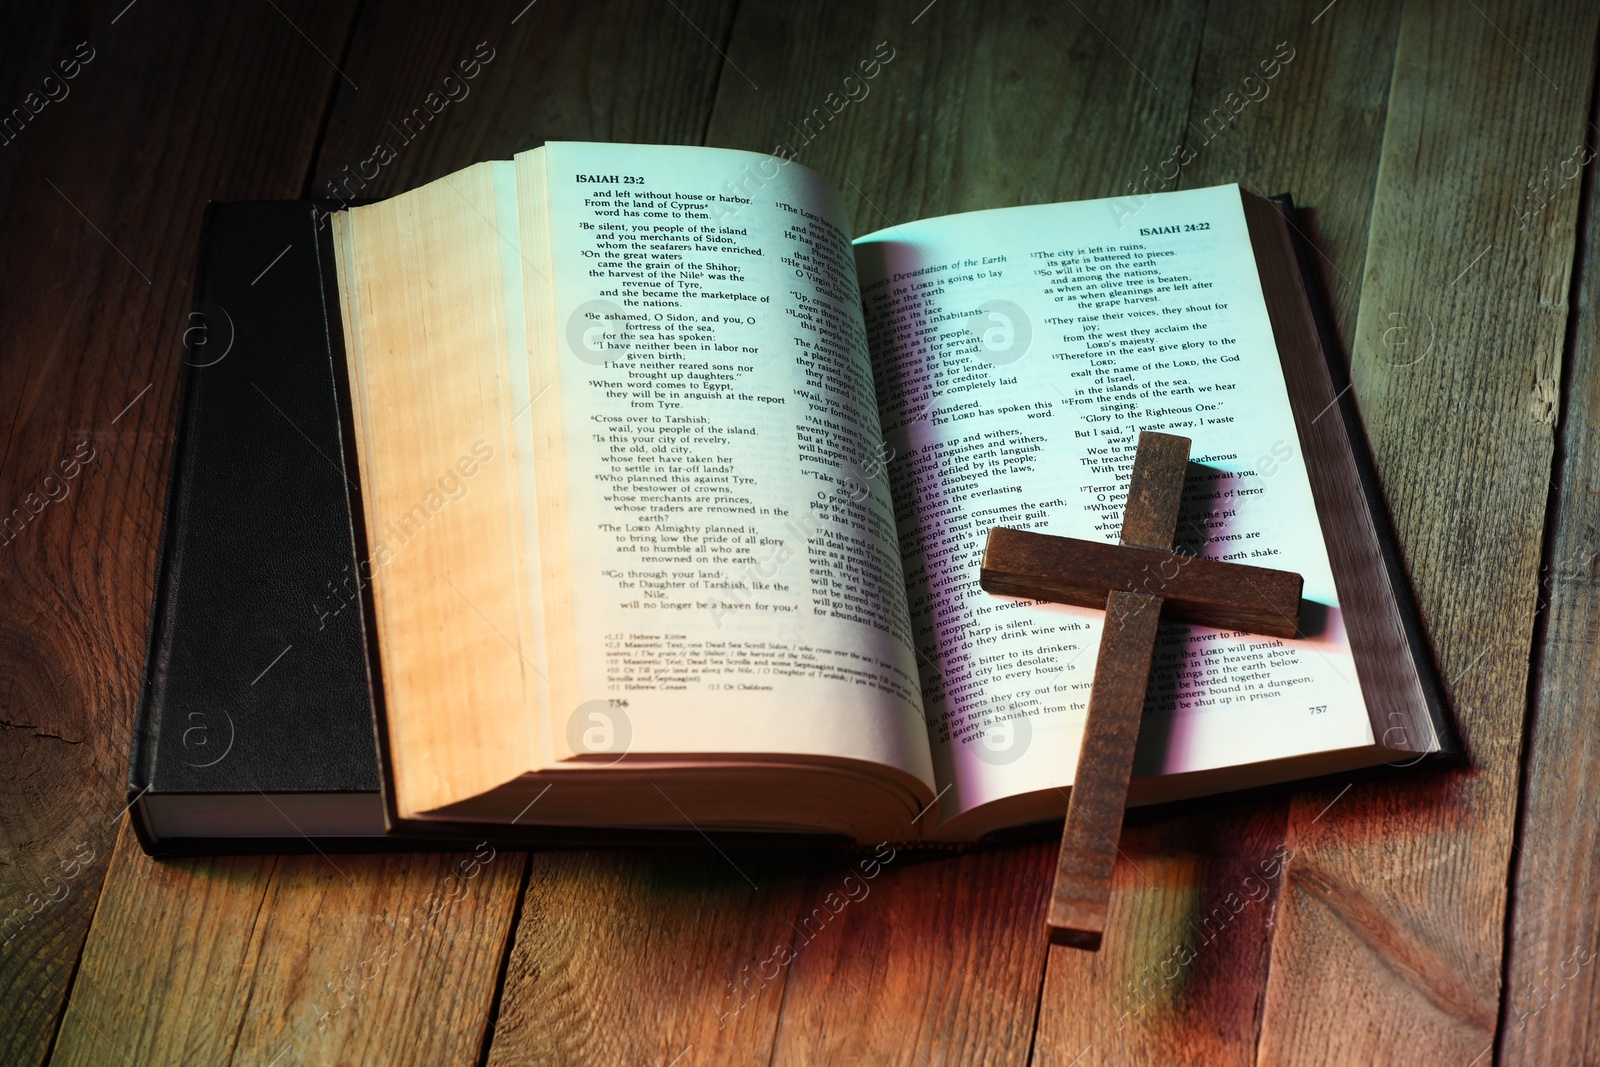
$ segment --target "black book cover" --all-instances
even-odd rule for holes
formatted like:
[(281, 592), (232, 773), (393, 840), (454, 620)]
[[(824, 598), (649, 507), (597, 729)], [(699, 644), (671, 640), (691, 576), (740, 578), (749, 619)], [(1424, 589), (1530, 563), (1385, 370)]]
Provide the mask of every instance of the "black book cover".
[(185, 338), (179, 405), (143, 683), (130, 763), (129, 794), (136, 831), (147, 851), (240, 849), (281, 850), (382, 839), (384, 832), (334, 380), (324, 309), (315, 206), (310, 201), (210, 203), (203, 221), (194, 304)]

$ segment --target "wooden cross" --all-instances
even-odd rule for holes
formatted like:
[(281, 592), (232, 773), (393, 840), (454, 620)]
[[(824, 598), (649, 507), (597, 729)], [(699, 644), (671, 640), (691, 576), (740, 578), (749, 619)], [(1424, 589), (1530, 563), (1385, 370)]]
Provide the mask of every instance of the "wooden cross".
[(1191, 441), (1184, 437), (1145, 431), (1140, 436), (1118, 546), (997, 527), (990, 530), (981, 566), (980, 587), (990, 592), (1103, 609), (1106, 613), (1076, 774), (1072, 786), (1047, 919), (1050, 942), (1094, 951), (1100, 946), (1159, 618), (1164, 609), (1169, 618), (1279, 637), (1296, 636), (1302, 583), (1300, 574), (1179, 554), (1171, 551)]

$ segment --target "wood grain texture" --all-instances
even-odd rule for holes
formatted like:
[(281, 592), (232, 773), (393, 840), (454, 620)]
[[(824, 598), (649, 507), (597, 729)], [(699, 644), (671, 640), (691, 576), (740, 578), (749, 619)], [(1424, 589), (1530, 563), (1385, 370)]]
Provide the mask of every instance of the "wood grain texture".
[[(1145, 9), (1133, 20), (1112, 3), (1046, 8), (1017, 2), (984, 3), (943, 0), (935, 5), (839, 7), (819, 2), (741, 7), (728, 48), (730, 62), (754, 76), (760, 91), (735, 75), (723, 75), (705, 143), (770, 152), (780, 142), (795, 147), (797, 161), (820, 171), (840, 189), (858, 234), (909, 220), (968, 210), (1120, 194), (1145, 163), (1159, 162), (1183, 124), (1203, 14), (1198, 4), (1164, 3)], [(794, 128), (836, 91), (886, 41), (895, 54), (866, 85), (869, 91), (808, 138)], [(1097, 27), (1115, 31), (1111, 46)]]
[[(1180, 819), (1133, 814), (1120, 842), (1128, 862), (1118, 865), (1104, 949), (1093, 957), (1069, 950), (1051, 949), (1033, 1058), (1039, 1065), (1135, 1063), (1254, 1064), (1278, 895), (1269, 907), (1250, 904), (1230, 922), (1227, 934), (1201, 947), (1179, 936), (1190, 916), (1211, 914), (1273, 859), (1282, 845), (1287, 802), (1261, 799), (1247, 806), (1203, 801)], [(1184, 119), (1127, 177), (1134, 180), (1172, 155), (1181, 137), (1198, 152), (1173, 181), (1182, 188), (1234, 181), (1261, 195), (1287, 190), (1313, 213), (1310, 231), (1344, 337), (1353, 332), (1399, 18), (1399, 9), (1382, 3), (1345, 0), (1313, 24), (1326, 3), (1208, 5)], [(1295, 54), (1267, 84), (1267, 95), (1246, 105), (1228, 128), (1203, 138), (1189, 128), (1243, 88), (1244, 74), (1258, 72), (1284, 42)], [(1199, 951), (1194, 963), (1179, 965), (1188, 947)], [(1100, 23), (1110, 32), (1127, 22)]]
[(523, 853), (442, 854), (249, 857), (155, 861), (141, 854), (130, 831), (121, 836), (52, 1064), (165, 1063), (331, 1063), (364, 1062), (475, 1063), (482, 1045), (500, 960), (527, 858)]
[(1526, 206), (1530, 231), (1560, 224), (1566, 200), (1540, 205), (1549, 189), (1585, 183), (1587, 228), (1582, 238), (1583, 265), (1578, 279), (1560, 429), (1562, 459), (1555, 502), (1554, 527), (1539, 585), (1539, 597), (1547, 618), (1536, 667), (1514, 867), (1512, 916), (1497, 1058), (1502, 1064), (1589, 1063), (1600, 1061), (1600, 1034), (1592, 1023), (1600, 1012), (1600, 994), (1595, 957), (1600, 950), (1600, 828), (1595, 817), (1595, 782), (1600, 779), (1600, 728), (1594, 681), (1600, 674), (1600, 526), (1600, 372), (1600, 272), (1592, 256), (1600, 245), (1600, 225), (1592, 163), (1597, 138), (1589, 129), (1571, 166), (1556, 165), (1536, 179)]
[[(1231, 181), (1262, 197), (1289, 192), (1302, 212), (1300, 224), (1316, 251), (1314, 258), (1346, 352), (1354, 334), (1361, 292), (1372, 202), (1383, 141), (1401, 7), (1378, 0), (1342, 0), (1330, 10), (1325, 0), (1282, 5), (1253, 0), (1244, 4), (1209, 4), (1185, 131), (1195, 155), (1173, 182), (1184, 189)], [(1203, 124), (1219, 108), (1231, 113), (1230, 93), (1241, 109), (1225, 130)], [(1264, 78), (1263, 63), (1270, 71), (1277, 60), (1276, 76)]]
[(1137, 741), (1162, 605), (1162, 598), (1118, 590), (1109, 595), (1080, 751), (1069, 799), (1046, 919), (1050, 943), (1094, 951), (1100, 947)]
[(1192, 814), (1133, 812), (1123, 833), (1113, 883), (1104, 948), (1095, 954), (1051, 946), (1035, 1036), (1033, 1062), (1042, 1067), (1106, 1065), (1255, 1063), (1255, 1042), (1285, 855), (1283, 806), (1258, 802), (1213, 800)]
[(980, 586), (990, 592), (1101, 609), (1109, 593), (1119, 591), (1162, 597), (1166, 618), (1288, 638), (1297, 635), (1303, 578), (1297, 573), (1165, 551), (1122, 546), (994, 526), (989, 532), (980, 570)]
[[(1406, 1062), (1473, 1062), (1492, 1048), (1499, 1011), (1504, 914), (1538, 563), (1553, 444), (1552, 426), (1572, 257), (1575, 188), (1559, 192), (1554, 225), (1521, 232), (1513, 206), (1542, 163), (1563, 159), (1584, 136), (1598, 12), (1586, 5), (1544, 8), (1410, 4), (1402, 18), (1354, 345), (1354, 384), (1424, 611), (1457, 707), (1472, 769), (1303, 794), (1293, 801), (1288, 841), (1293, 850), (1273, 952), (1260, 1045), (1261, 1061)], [(1396, 315), (1419, 329), (1422, 350), (1395, 357)]]
[(686, 1063), (768, 1063), (786, 980), (800, 935), (792, 924), (818, 858), (802, 853), (721, 852), (708, 846), (703, 852), (591, 853), (536, 858), (510, 959), (489, 1064)]
[[(861, 887), (860, 867), (845, 861), (815, 878), (795, 920), (807, 937), (789, 971), (772, 1059), (774, 1067), (816, 1064), (890, 1064), (905, 1067), (933, 1064), (1018, 1064), (1026, 1062), (1046, 947), (1041, 927), (1057, 843), (1042, 841), (959, 858), (902, 853), (884, 864), (883, 876)], [(815, 935), (816, 916), (839, 914)], [(853, 889), (859, 898), (842, 907), (829, 896), (849, 898)], [(846, 872), (857, 875), (857, 886), (845, 881)]]
[[(5, 800), (0, 822), (0, 1062), (28, 1065), (46, 1056), (117, 838), (148, 615), (186, 315), (190, 304), (201, 212), (208, 197), (292, 197), (300, 191), (334, 73), (286, 20), (269, 7), (201, 9), (177, 19), (143, 6), (125, 12), (49, 6), (8, 16), (5, 113), (32, 93), (54, 95), (0, 151), (0, 230), (9, 253), (0, 264), (0, 338), (0, 511), (8, 521), (0, 548), (0, 792)], [(299, 27), (335, 50), (351, 21), (354, 4), (282, 6)], [(61, 82), (61, 62), (78, 55), (77, 76)]]
[[(367, 11), (350, 49), (348, 66), (361, 91), (342, 84), (316, 164), (310, 195), (386, 197), (483, 160), (504, 159), (551, 139), (693, 144), (700, 142), (722, 62), (718, 52), (733, 15), (733, 0), (697, 0), (667, 6), (636, 0), (589, 4), (563, 3), (438, 5), (411, 0)], [(473, 60), (481, 43), (494, 53), (471, 80), (463, 78), (462, 62)], [(405, 121), (418, 106), (431, 113), (430, 92), (446, 102), (425, 125)], [(367, 166), (380, 143), (394, 148), (393, 161)], [(373, 173), (379, 173), (364, 186), (343, 184), (347, 174)]]

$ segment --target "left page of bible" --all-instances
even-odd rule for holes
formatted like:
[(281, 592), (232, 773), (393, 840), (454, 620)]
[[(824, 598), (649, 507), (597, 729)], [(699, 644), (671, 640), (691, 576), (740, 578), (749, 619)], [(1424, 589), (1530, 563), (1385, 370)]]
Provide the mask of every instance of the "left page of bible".
[(877, 764), (929, 796), (933, 780), (891, 507), (880, 459), (880, 435), (845, 213), (833, 188), (807, 168), (759, 154), (693, 147), (554, 143), (516, 157), (523, 227), (545, 612), (553, 674), (546, 746), (555, 760), (606, 762), (623, 746), (635, 758), (718, 759), (750, 754)]

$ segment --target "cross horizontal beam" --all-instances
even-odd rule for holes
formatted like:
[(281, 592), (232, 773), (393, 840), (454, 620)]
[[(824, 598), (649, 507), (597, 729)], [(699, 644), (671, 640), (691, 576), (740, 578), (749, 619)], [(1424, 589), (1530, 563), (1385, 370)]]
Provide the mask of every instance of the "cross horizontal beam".
[(1129, 592), (1161, 597), (1166, 618), (1286, 638), (1297, 635), (1303, 578), (1296, 573), (1163, 551), (994, 527), (989, 533), (980, 571), (980, 587), (992, 593), (1105, 609), (1110, 592)]

